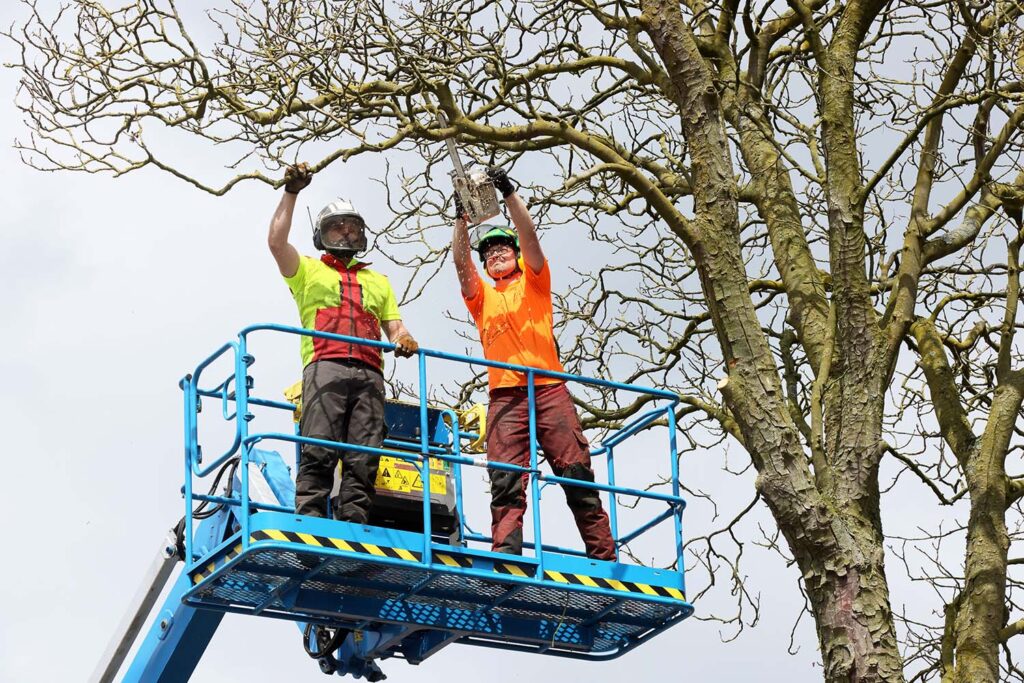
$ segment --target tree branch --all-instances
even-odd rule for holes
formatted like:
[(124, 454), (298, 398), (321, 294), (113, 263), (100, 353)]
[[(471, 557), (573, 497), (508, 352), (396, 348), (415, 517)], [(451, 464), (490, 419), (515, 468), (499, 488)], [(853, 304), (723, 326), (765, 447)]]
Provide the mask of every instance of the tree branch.
[(961, 464), (965, 464), (973, 451), (978, 437), (973, 433), (966, 412), (960, 399), (941, 339), (932, 321), (921, 318), (912, 323), (910, 331), (917, 343), (920, 356), (919, 363), (925, 374), (938, 421), (944, 438)]

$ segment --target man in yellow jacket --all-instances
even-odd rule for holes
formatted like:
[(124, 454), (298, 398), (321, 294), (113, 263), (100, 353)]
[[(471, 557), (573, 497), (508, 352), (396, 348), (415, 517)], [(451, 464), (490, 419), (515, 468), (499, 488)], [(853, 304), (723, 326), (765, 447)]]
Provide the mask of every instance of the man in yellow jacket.
[[(298, 192), (310, 184), (312, 175), (303, 163), (287, 170), (285, 190), (270, 224), (268, 246), (296, 302), (303, 328), (379, 341), (381, 328), (395, 347), (395, 356), (410, 357), (419, 347), (402, 322), (393, 289), (386, 276), (368, 268), (368, 264), (355, 258), (367, 245), (365, 221), (349, 200), (339, 199), (327, 205), (318, 215), (313, 235), (314, 246), (325, 253), (318, 259), (300, 255), (288, 239)], [(303, 408), (299, 432), (306, 437), (380, 448), (384, 437), (384, 406), (383, 357), (379, 348), (359, 344), (304, 336), (301, 343), (303, 369)], [(334, 518), (364, 524), (368, 521), (380, 456), (303, 444), (296, 481), (296, 513), (326, 518), (334, 473), (339, 457), (343, 467), (338, 509), (334, 510)]]

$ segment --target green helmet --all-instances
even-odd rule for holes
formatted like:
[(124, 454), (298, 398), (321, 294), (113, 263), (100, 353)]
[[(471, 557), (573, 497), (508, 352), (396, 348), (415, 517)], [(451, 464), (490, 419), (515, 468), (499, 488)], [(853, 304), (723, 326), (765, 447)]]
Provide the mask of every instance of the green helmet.
[(475, 247), (479, 257), (482, 262), (484, 261), (484, 254), (489, 247), (496, 243), (505, 243), (510, 245), (515, 251), (518, 257), (520, 250), (518, 237), (516, 232), (512, 229), (508, 227), (485, 224), (477, 225), (474, 234)]

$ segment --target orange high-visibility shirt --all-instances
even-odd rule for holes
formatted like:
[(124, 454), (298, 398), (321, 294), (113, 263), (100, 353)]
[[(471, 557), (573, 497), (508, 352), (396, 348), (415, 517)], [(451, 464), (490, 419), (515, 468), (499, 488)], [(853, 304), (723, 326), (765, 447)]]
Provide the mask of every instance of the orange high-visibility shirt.
[[(523, 275), (510, 282), (499, 283), (495, 286), (481, 280), (481, 288), (474, 298), (464, 298), (465, 303), (477, 326), (486, 359), (560, 372), (564, 371), (555, 346), (552, 323), (553, 318), (551, 292), (550, 271), (546, 259), (540, 272), (535, 274), (528, 265), (523, 264)], [(528, 382), (525, 373), (497, 368), (488, 368), (490, 389), (525, 386)], [(559, 379), (535, 375), (535, 385), (561, 383)]]

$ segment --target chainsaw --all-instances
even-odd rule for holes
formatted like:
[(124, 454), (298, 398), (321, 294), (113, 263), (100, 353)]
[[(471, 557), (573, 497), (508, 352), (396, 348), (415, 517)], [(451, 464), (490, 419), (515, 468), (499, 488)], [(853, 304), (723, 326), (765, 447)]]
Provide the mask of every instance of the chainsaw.
[[(500, 207), (495, 188), (483, 168), (477, 167), (465, 168), (459, 156), (454, 140), (449, 137), (446, 141), (454, 169), (450, 172), (454, 187), (468, 215), (470, 224), (479, 224), (500, 214)], [(436, 118), (442, 127), (447, 127), (448, 123), (443, 113), (439, 111)]]

